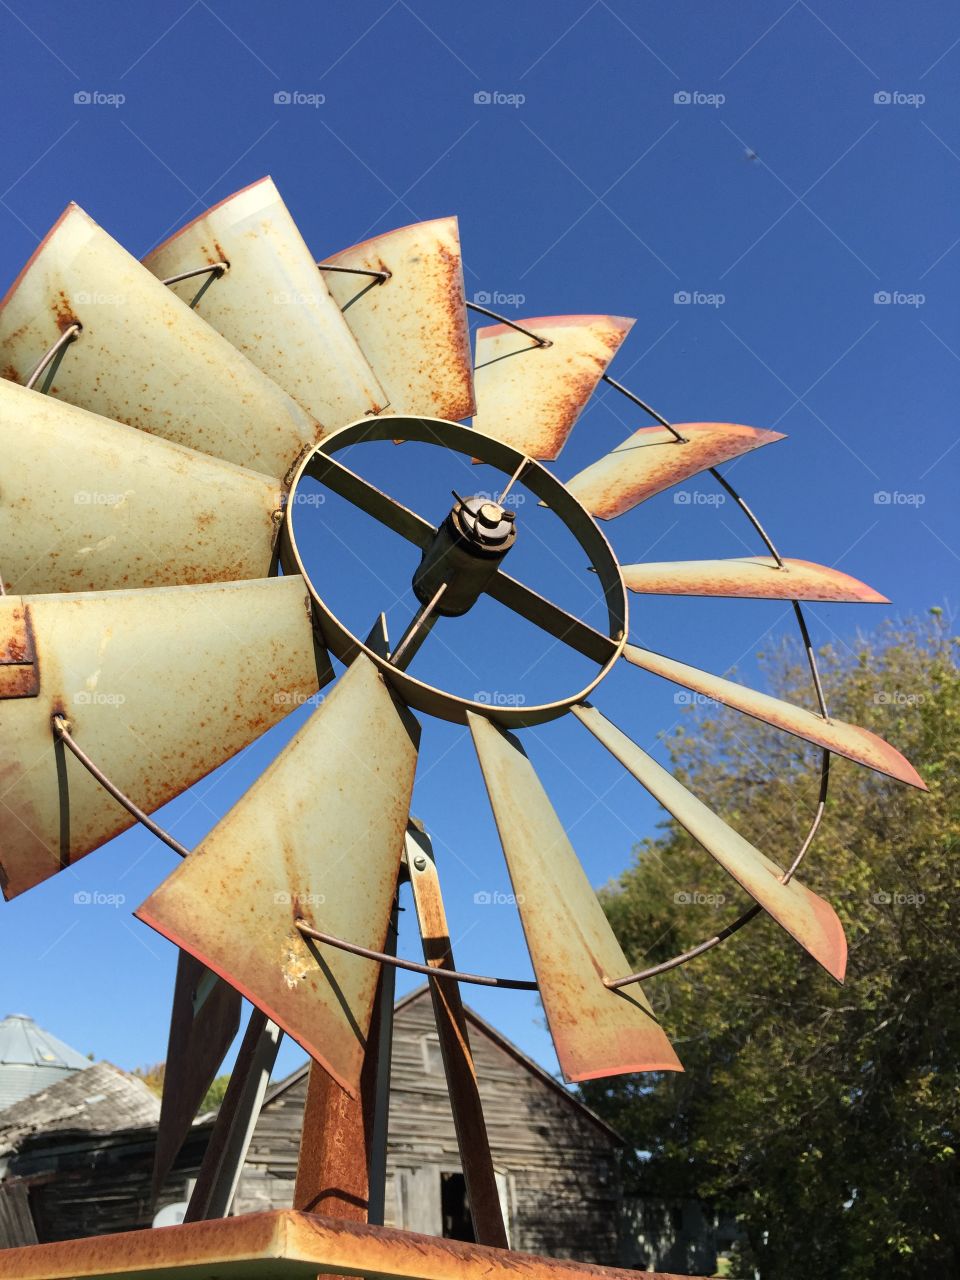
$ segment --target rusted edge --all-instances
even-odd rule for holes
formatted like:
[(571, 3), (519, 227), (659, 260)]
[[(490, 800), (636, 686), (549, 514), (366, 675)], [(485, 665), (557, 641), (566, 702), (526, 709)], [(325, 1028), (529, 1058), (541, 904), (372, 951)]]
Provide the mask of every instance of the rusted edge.
[(40, 688), (39, 667), (36, 650), (35, 638), (30, 607), (22, 603), (12, 609), (10, 630), (0, 638), (0, 699), (10, 699), (39, 696)]

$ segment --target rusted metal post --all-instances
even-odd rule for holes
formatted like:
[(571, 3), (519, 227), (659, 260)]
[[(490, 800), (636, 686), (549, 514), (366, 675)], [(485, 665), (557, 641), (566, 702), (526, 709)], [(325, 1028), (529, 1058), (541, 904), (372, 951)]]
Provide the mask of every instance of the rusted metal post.
[[(430, 988), (476, 1242), (505, 1249), (509, 1247), (479, 1093), (459, 984), (454, 980), (435, 977), (430, 979)], [(433, 967), (454, 968), (454, 961), (431, 843), (427, 834), (411, 823), (407, 835), (407, 863), (426, 963)]]

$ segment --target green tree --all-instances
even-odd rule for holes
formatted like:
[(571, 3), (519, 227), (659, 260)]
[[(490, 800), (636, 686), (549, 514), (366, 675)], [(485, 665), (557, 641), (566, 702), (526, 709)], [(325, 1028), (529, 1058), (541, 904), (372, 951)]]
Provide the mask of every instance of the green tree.
[[(831, 715), (872, 729), (892, 742), (918, 767), (930, 789), (927, 795), (834, 756), (826, 818), (799, 879), (836, 906), (850, 944), (846, 984), (836, 984), (765, 916), (707, 954), (645, 985), (686, 1067), (685, 1073), (626, 1077), (584, 1085), (585, 1099), (625, 1134), (641, 1155), (634, 1170), (638, 1188), (652, 1195), (698, 1195), (737, 1215), (743, 1236), (731, 1273), (771, 1280), (865, 1280), (960, 1275), (960, 1072), (960, 804), (956, 795), (960, 745), (960, 692), (955, 647), (937, 609), (928, 620), (891, 624), (849, 646), (819, 653)], [(816, 806), (820, 752), (799, 740), (725, 709), (692, 712), (668, 739), (675, 772), (746, 837), (786, 867), (799, 847)], [(748, 901), (708, 856), (671, 820), (659, 836), (637, 847), (632, 866), (600, 896), (632, 966), (644, 968), (690, 947), (733, 919)], [(763, 659), (771, 689), (781, 697), (811, 705), (803, 654), (786, 645)], [(725, 896), (722, 906), (676, 901), (677, 891)]]

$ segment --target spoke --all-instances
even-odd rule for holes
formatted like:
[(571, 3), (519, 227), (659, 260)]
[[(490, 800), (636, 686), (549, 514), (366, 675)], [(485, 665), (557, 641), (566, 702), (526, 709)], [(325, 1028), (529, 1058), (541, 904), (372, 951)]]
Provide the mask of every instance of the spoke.
[[(500, 570), (486, 588), (486, 594), (585, 656), (601, 664), (609, 661), (616, 648), (617, 642)], [(319, 450), (307, 465), (307, 473), (408, 541), (422, 549), (429, 545), (438, 530), (429, 521), (389, 496), (337, 460)]]

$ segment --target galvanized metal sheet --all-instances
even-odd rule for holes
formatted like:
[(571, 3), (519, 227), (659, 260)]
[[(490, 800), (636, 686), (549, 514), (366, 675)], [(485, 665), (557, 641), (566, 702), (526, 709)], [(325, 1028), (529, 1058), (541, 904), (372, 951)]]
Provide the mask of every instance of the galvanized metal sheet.
[(374, 664), (361, 656), (273, 763), (195, 851), (140, 907), (135, 914), (228, 980), (307, 1050), (353, 1096), (358, 1096), (360, 1073), (379, 971), (376, 963), (302, 937), (295, 920), (371, 948), (382, 950), (395, 891), (415, 771), (419, 725), (393, 698)]
[(517, 323), (550, 341), (548, 346), (532, 346), (530, 338), (503, 324), (478, 328), (476, 338), (475, 376), (477, 409), (473, 422), (475, 429), (506, 442), (529, 456), (540, 459), (556, 459), (608, 365), (634, 323), (633, 319), (600, 315), (567, 315), (526, 319)]
[(178, 443), (269, 475), (284, 476), (306, 444), (313, 444), (323, 429), (293, 399), (159, 281), (78, 207), (72, 203), (41, 243), (0, 305), (0, 372), (7, 378), (24, 384), (41, 357), (71, 324), (82, 323), (82, 333), (68, 348), (51, 387), (51, 395)]
[(294, 576), (253, 582), (111, 592), (0, 598), (0, 634), (10, 614), (28, 604), (32, 616), (40, 682), (38, 698), (0, 701), (0, 883), (8, 899), (39, 883), (133, 824), (133, 819), (52, 736), (52, 715), (64, 714), (76, 741), (123, 791), (148, 813), (170, 800), (248, 744), (312, 694), (331, 674), (325, 653), (316, 654), (303, 578)]
[[(201, 316), (329, 430), (384, 409), (387, 398), (370, 367), (271, 178), (265, 177), (213, 206), (144, 257), (144, 265), (161, 280), (214, 262), (229, 261), (229, 269), (205, 291), (196, 308)], [(170, 286), (188, 304), (202, 285), (202, 278), (192, 278)]]
[(794, 879), (782, 884), (782, 869), (760, 852), (591, 705), (585, 704), (574, 708), (574, 714), (669, 813), (701, 844), (736, 881), (836, 980), (842, 982), (845, 973), (847, 949), (842, 926), (833, 908)]
[(0, 488), (0, 573), (8, 590), (17, 594), (133, 588), (263, 577), (269, 573), (281, 506), (280, 482), (158, 438), (0, 379), (0, 456), (3, 460)]
[[(0, 1280), (120, 1280), (186, 1280), (313, 1280), (318, 1275), (362, 1276), (374, 1280), (591, 1280), (637, 1280), (638, 1272), (533, 1255), (288, 1210), (279, 1210), (175, 1226), (0, 1250)], [(679, 1280), (659, 1272), (647, 1273), (650, 1280)]]
[(163, 1091), (155, 1150), (152, 1189), (154, 1201), (159, 1193), (189, 1132), (203, 1100), (239, 1029), (242, 996), (188, 953), (181, 950), (179, 955), (163, 1081)]
[(867, 729), (834, 719), (827, 719), (806, 709), (637, 646), (626, 645), (623, 656), (632, 664), (769, 724), (917, 788), (927, 790), (926, 784), (911, 764), (890, 744)]
[(492, 806), (552, 1037), (564, 1076), (570, 1082), (635, 1071), (683, 1070), (639, 985), (612, 992), (603, 982), (629, 973), (627, 962), (559, 819), (519, 741), (483, 717), (469, 712), (467, 717)]
[(606, 520), (623, 514), (645, 500), (695, 474), (759, 447), (786, 438), (782, 433), (735, 424), (697, 422), (676, 424), (676, 429), (686, 438), (681, 443), (669, 429), (659, 425), (640, 429), (605, 456), (572, 478), (566, 486), (593, 515)]
[(324, 259), (329, 265), (374, 271), (390, 271), (390, 278), (380, 285), (360, 275), (326, 272), (328, 289), (341, 308), (364, 354), (390, 399), (389, 412), (460, 420), (474, 412), (473, 381), (457, 218), (448, 217), (404, 227), (365, 241)]
[(786, 559), (780, 568), (772, 557), (741, 557), (736, 559), (632, 564), (622, 566), (623, 579), (629, 589), (638, 593), (864, 603), (890, 603), (886, 598), (862, 582), (836, 569), (803, 560)]

